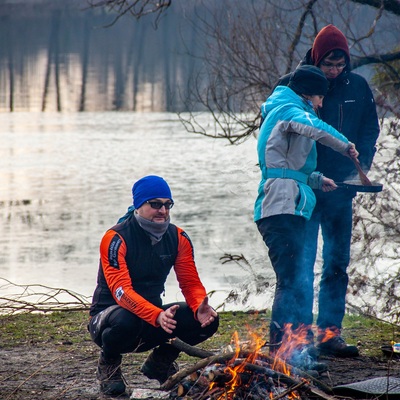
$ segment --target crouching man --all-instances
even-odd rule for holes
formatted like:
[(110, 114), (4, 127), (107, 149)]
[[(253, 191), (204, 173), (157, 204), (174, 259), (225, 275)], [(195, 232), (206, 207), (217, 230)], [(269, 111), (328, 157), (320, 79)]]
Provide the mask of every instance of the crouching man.
[[(139, 353), (153, 349), (141, 367), (141, 372), (150, 379), (155, 379), (162, 383), (179, 369), (175, 361), (179, 355), (179, 351), (167, 342), (170, 338), (177, 337), (191, 345), (196, 345), (211, 337), (218, 329), (219, 321), (217, 313), (208, 303), (206, 292), (197, 272), (192, 244), (187, 234), (180, 228), (170, 223), (170, 210), (174, 204), (170, 188), (165, 180), (158, 176), (149, 175), (139, 180), (132, 187), (133, 201), (133, 209), (103, 236), (100, 247), (100, 262), (96, 288), (93, 297), (88, 328), (93, 341), (101, 348), (97, 371), (101, 392), (110, 395), (119, 395), (125, 392), (126, 387), (121, 372), (122, 354), (132, 352)], [(173, 266), (177, 280), (186, 301), (162, 305), (161, 297), (167, 277)]]

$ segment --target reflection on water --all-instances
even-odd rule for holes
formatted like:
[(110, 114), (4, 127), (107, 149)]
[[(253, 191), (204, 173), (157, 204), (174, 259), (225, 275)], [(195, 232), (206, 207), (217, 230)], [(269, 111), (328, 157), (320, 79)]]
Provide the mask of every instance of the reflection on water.
[[(215, 302), (219, 302), (230, 290), (243, 284), (248, 274), (235, 262), (223, 264), (219, 259), (225, 254), (243, 254), (253, 266), (268, 273), (266, 249), (252, 219), (252, 209), (259, 179), (254, 138), (237, 147), (230, 146), (223, 142), (187, 133), (173, 113), (110, 113), (73, 113), (69, 114), (35, 113), (4, 114), (0, 115), (3, 132), (0, 147), (0, 226), (1, 234), (0, 277), (21, 284), (41, 284), (69, 289), (90, 297), (94, 288), (98, 265), (98, 246), (103, 233), (117, 221), (131, 203), (131, 188), (134, 181), (146, 174), (162, 175), (170, 184), (176, 204), (171, 214), (172, 221), (186, 230), (193, 241), (199, 271), (208, 291), (217, 290)], [(169, 279), (165, 300), (174, 300), (179, 292), (174, 279)], [(270, 300), (262, 298), (257, 300), (259, 305)]]
[(137, 21), (127, 16), (110, 26), (115, 16), (103, 8), (95, 9), (88, 7), (88, 2), (80, 0), (31, 0), (27, 2), (8, 1), (0, 3), (0, 85), (2, 89), (0, 95), (0, 111), (93, 111), (116, 110), (151, 111), (183, 111), (182, 99), (187, 99), (188, 81), (197, 74), (200, 63), (196, 57), (188, 55), (189, 48), (191, 55), (200, 54), (203, 41), (190, 23), (188, 16), (193, 19), (193, 2), (177, 2), (158, 22), (156, 30), (152, 15)]

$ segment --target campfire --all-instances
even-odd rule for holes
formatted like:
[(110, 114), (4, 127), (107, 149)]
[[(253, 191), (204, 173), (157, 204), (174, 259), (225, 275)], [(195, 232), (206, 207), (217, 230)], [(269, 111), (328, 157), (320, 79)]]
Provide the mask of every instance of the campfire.
[(301, 360), (302, 365), (312, 362), (309, 354), (303, 350), (306, 342), (306, 329), (292, 330), (289, 324), (285, 329), (284, 337), (279, 348), (272, 357), (268, 344), (256, 334), (250, 334), (250, 338), (247, 342), (241, 343), (237, 333), (235, 332), (232, 339), (232, 344), (224, 351), (219, 354), (214, 354), (189, 345), (176, 338), (171, 340), (171, 344), (188, 354), (203, 359), (194, 365), (179, 371), (168, 379), (161, 387), (162, 390), (170, 391), (169, 399), (178, 400), (184, 399), (191, 400), (259, 400), (269, 399), (273, 400), (284, 399), (288, 400), (329, 399), (334, 399), (314, 384), (318, 374), (315, 370), (307, 373), (289, 364), (288, 360)]

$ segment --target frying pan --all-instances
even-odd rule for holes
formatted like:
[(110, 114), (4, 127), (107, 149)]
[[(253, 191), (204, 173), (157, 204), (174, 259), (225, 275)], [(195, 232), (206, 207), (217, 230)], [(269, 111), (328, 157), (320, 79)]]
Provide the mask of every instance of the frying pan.
[(347, 180), (349, 181), (339, 182), (335, 182), (338, 187), (355, 191), (360, 192), (381, 192), (383, 188), (383, 185), (377, 182), (371, 182), (371, 185), (363, 185), (360, 180)]

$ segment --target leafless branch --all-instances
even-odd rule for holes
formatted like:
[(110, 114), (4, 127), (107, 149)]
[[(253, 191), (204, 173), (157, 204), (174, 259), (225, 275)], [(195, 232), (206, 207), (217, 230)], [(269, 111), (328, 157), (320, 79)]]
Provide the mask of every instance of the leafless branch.
[[(318, 1), (316, 0), (310, 0), (306, 5), (304, 11), (301, 16), (300, 19), (294, 38), (292, 42), (289, 47), (288, 55), (288, 59), (290, 64), (288, 66), (293, 64), (294, 53), (296, 48), (300, 41), (304, 27), (307, 16), (310, 15), (312, 16), (312, 9), (313, 5)], [(290, 68), (288, 68), (286, 72), (286, 73), (290, 73)]]
[(400, 2), (397, 0), (350, 0), (356, 3), (372, 6), (372, 7), (377, 8), (382, 8), (386, 11), (387, 11), (396, 15), (400, 15)]
[(162, 13), (171, 6), (172, 0), (87, 0), (91, 8), (92, 7), (100, 7), (105, 8), (115, 14), (115, 17), (111, 23), (107, 27), (114, 25), (120, 18), (128, 14), (134, 18), (139, 19), (145, 16), (152, 14), (156, 15), (156, 24)]
[(21, 312), (42, 312), (65, 311), (77, 311), (88, 310), (90, 304), (88, 298), (84, 296), (69, 290), (60, 288), (54, 288), (39, 284), (29, 285), (23, 285), (15, 284), (4, 278), (0, 278), (0, 292), (4, 294), (0, 298), (1, 310), (2, 314), (9, 315)]
[(395, 52), (386, 54), (380, 54), (370, 55), (362, 57), (358, 57), (356, 56), (352, 58), (352, 67), (353, 69), (358, 68), (365, 65), (372, 64), (386, 64), (391, 62), (400, 60), (400, 51)]

